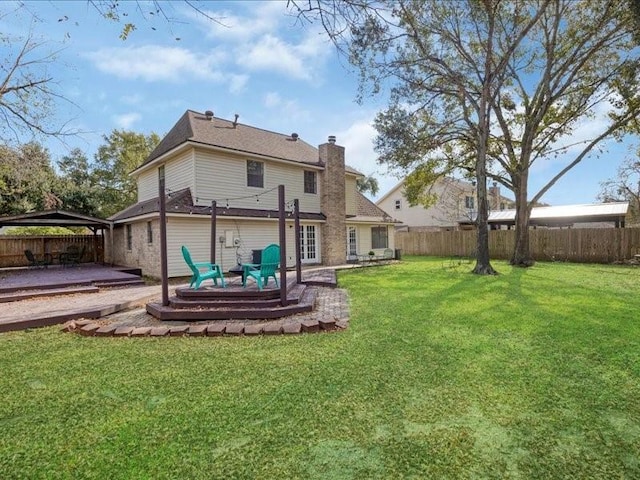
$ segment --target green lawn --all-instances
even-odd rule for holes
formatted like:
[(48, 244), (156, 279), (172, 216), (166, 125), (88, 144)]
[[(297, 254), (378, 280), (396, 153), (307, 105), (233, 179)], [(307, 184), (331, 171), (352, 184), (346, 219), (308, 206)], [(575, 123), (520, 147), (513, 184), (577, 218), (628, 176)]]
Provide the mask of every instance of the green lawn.
[(403, 264), (339, 272), (339, 284), (351, 292), (351, 324), (346, 332), (285, 337), (145, 339), (85, 338), (51, 328), (0, 335), (0, 478), (190, 479), (209, 478), (231, 479), (472, 478), (640, 478), (640, 268), (541, 263), (528, 270), (514, 269), (501, 262), (493, 262), (502, 275), (486, 278), (467, 273), (473, 265), (449, 266), (448, 260), (408, 257)]

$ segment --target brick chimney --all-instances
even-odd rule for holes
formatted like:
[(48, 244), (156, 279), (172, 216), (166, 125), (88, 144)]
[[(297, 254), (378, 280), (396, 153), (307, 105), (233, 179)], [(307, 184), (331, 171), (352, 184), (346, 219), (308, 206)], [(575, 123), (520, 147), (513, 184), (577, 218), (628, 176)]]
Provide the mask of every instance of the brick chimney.
[(336, 144), (335, 136), (329, 136), (327, 143), (319, 145), (319, 159), (326, 169), (322, 172), (321, 209), (326, 218), (326, 222), (322, 229), (321, 248), (322, 262), (326, 265), (337, 265), (344, 264), (346, 260), (346, 227), (345, 223), (346, 215), (345, 180), (345, 148)]
[(489, 187), (489, 202), (490, 210), (500, 210), (500, 189), (497, 185), (497, 182), (493, 181), (492, 187)]

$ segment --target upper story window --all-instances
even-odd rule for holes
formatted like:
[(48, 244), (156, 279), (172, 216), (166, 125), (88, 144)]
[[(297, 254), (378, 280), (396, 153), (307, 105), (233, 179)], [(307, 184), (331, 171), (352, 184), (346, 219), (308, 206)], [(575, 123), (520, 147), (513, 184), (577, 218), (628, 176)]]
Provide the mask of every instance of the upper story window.
[(401, 208), (401, 200), (395, 200), (395, 210), (400, 210)]
[(315, 171), (310, 171), (304, 170), (304, 193), (315, 194), (317, 193), (317, 176)]
[(264, 163), (259, 161), (247, 160), (247, 186), (253, 187), (264, 188)]
[(465, 196), (465, 208), (470, 209), (474, 209), (474, 197), (472, 196)]

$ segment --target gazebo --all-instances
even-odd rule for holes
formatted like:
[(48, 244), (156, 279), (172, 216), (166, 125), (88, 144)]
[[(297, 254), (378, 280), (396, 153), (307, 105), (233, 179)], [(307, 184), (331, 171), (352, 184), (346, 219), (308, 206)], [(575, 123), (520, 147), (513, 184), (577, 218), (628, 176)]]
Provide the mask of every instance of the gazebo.
[[(97, 261), (97, 249), (98, 243), (100, 240), (103, 252), (105, 245), (105, 230), (112, 231), (112, 222), (107, 220), (67, 211), (56, 209), (9, 216), (0, 216), (0, 227), (9, 226), (20, 226), (24, 227), (29, 226), (50, 227), (54, 226), (67, 227), (86, 227), (93, 233), (94, 239), (94, 261)], [(101, 231), (101, 235), (97, 234)], [(111, 236), (109, 240), (111, 244)]]

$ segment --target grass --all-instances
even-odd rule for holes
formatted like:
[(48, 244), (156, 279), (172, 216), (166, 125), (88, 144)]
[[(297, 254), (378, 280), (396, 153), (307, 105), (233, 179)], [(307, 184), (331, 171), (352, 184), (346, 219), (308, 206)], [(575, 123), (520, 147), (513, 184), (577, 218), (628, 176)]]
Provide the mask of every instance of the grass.
[(196, 479), (515, 478), (640, 478), (640, 269), (602, 265), (540, 264), (525, 271), (494, 261), (501, 276), (480, 278), (467, 273), (473, 265), (450, 266), (446, 260), (413, 257), (398, 265), (341, 272), (338, 280), (351, 296), (351, 324), (346, 332), (288, 337), (144, 339), (89, 338), (59, 333), (57, 327), (0, 335), (0, 473), (1, 478)]

